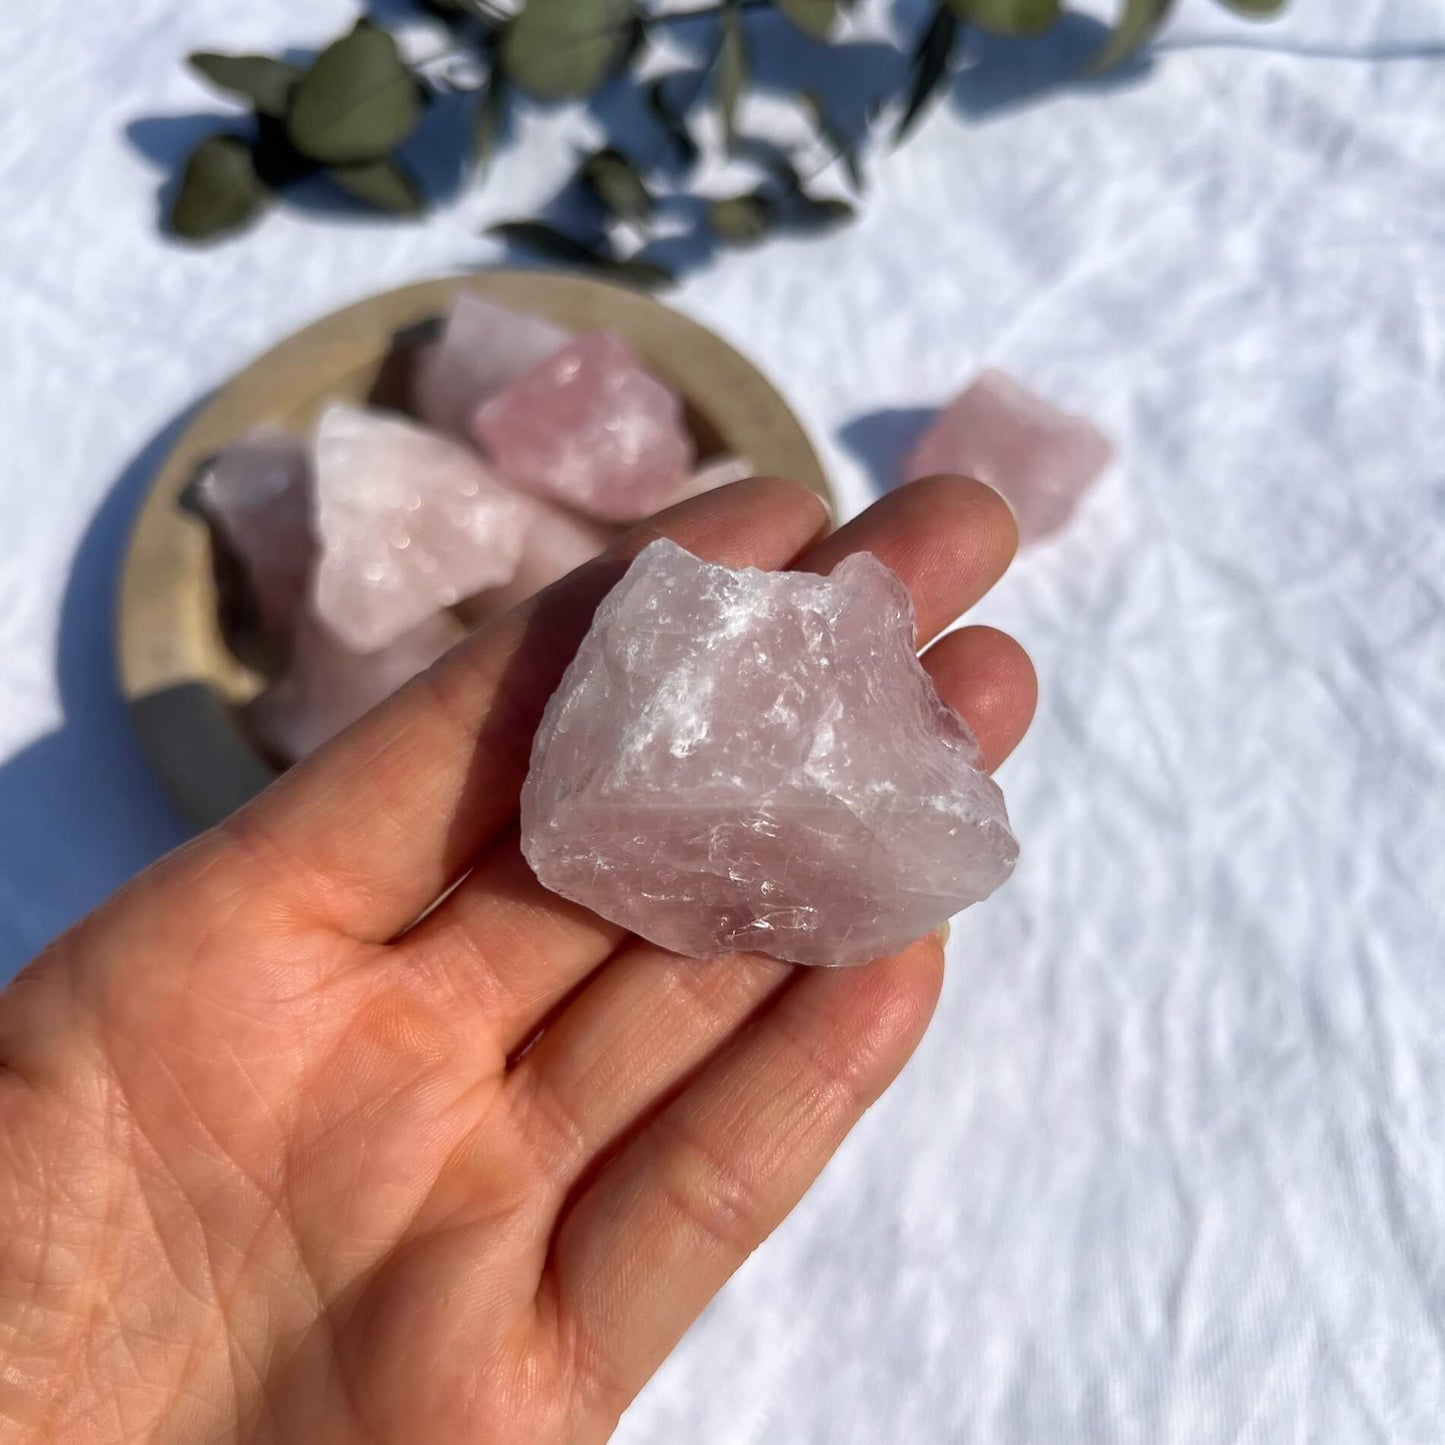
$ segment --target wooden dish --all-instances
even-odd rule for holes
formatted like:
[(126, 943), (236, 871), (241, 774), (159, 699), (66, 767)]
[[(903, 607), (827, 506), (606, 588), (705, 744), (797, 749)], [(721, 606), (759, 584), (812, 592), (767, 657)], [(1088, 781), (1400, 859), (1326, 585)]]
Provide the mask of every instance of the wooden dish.
[(556, 273), (501, 271), (418, 283), (365, 300), (310, 325), (257, 360), (218, 392), (181, 436), (159, 470), (137, 518), (127, 554), (119, 597), (118, 640), (121, 683), (148, 756), (180, 811), (201, 827), (220, 820), (273, 779), (276, 769), (241, 727), (237, 709), (257, 695), (264, 681), (235, 658), (222, 639), (209, 538), (205, 526), (179, 503), (195, 472), (224, 445), (263, 423), (305, 432), (326, 402), (334, 400), (400, 405), (397, 376), (405, 367), (411, 338), (446, 315), (457, 293), (468, 289), (578, 332), (606, 327), (621, 333), (647, 367), (679, 392), (701, 457), (726, 453), (749, 458), (759, 472), (791, 477), (833, 502), (820, 462), (799, 422), (776, 390), (751, 363), (704, 327), (651, 299), (592, 280)]

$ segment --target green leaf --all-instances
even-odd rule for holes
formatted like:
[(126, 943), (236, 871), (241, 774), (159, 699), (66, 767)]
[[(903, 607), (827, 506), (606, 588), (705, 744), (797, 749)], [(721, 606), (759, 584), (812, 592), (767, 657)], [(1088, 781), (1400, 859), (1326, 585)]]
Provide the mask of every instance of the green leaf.
[(257, 174), (249, 145), (240, 137), (224, 134), (211, 136), (201, 141), (188, 158), (168, 222), (173, 233), (192, 241), (211, 240), (240, 229), (260, 213), (270, 195)]
[(856, 220), (857, 211), (852, 203), (841, 197), (816, 198), (800, 191), (794, 201), (799, 206), (797, 218), (798, 222), (809, 229), (830, 229)]
[(504, 30), (499, 59), (511, 81), (538, 99), (553, 100), (585, 96), (601, 85), (626, 47), (637, 42), (635, 0), (529, 0)]
[(1174, 0), (1125, 0), (1124, 7), (1108, 41), (1088, 67), (1090, 73), (1098, 74), (1117, 67), (1140, 49), (1163, 25), (1174, 5)]
[(1288, 0), (1219, 0), (1227, 8), (1247, 18), (1260, 19), (1267, 19), (1282, 13), (1287, 6)]
[(616, 148), (607, 147), (588, 157), (581, 170), (581, 177), (603, 206), (621, 219), (637, 223), (645, 222), (653, 211), (653, 199), (637, 169), (629, 158)]
[(470, 151), (477, 180), (484, 179), (490, 168), (505, 120), (510, 96), (506, 80), (499, 68), (494, 68), (480, 98), (473, 116), (470, 141)]
[(753, 245), (764, 239), (774, 228), (777, 217), (776, 207), (768, 197), (758, 193), (753, 193), (715, 201), (710, 209), (709, 218), (712, 230), (723, 239), (735, 245)]
[(257, 114), (276, 117), (284, 116), (294, 87), (304, 74), (301, 68), (265, 55), (229, 55), (211, 52), (195, 52), (188, 57), (190, 65), (213, 86), (252, 105)]
[(645, 290), (657, 289), (675, 282), (674, 274), (659, 265), (635, 258), (618, 259), (603, 241), (592, 246), (547, 224), (533, 221), (511, 221), (497, 224), (489, 228), (489, 233), (566, 266), (603, 275), (622, 284)]
[(426, 211), (426, 202), (414, 177), (394, 158), (387, 158), (375, 161), (329, 168), (328, 173), (331, 180), (347, 193), (375, 208), (395, 215), (416, 216)]
[(656, 263), (634, 258), (624, 259), (601, 258), (600, 269), (603, 275), (619, 284), (646, 291), (663, 289), (676, 284), (677, 278), (672, 271)]
[(865, 180), (857, 147), (839, 130), (828, 113), (822, 98), (816, 91), (803, 92), (802, 101), (815, 129), (843, 165), (850, 184), (854, 190), (861, 193), (865, 188)]
[(908, 100), (895, 133), (894, 144), (901, 144), (913, 130), (930, 99), (946, 78), (960, 23), (954, 13), (939, 5), (915, 47), (911, 60), (911, 81)]
[(730, 154), (735, 150), (738, 137), (738, 112), (742, 94), (749, 78), (750, 64), (747, 41), (742, 20), (741, 7), (737, 0), (727, 0), (722, 15), (717, 87), (718, 103), (727, 150)]
[(946, 0), (959, 18), (988, 33), (1009, 37), (1032, 37), (1046, 33), (1059, 21), (1062, 12), (1060, 0)]
[(837, 0), (776, 0), (777, 7), (794, 25), (805, 33), (817, 39), (826, 39), (830, 34), (837, 20), (840, 6)]
[(650, 113), (667, 135), (685, 166), (690, 167), (696, 163), (700, 154), (699, 148), (688, 127), (683, 110), (673, 105), (668, 98), (665, 84), (673, 76), (662, 76), (651, 82), (645, 89), (645, 99)]
[(292, 143), (304, 154), (320, 162), (333, 165), (355, 164), (384, 158), (414, 131), (423, 111), (423, 95), (391, 35), (365, 22), (324, 50), (297, 85), (289, 108), (288, 127)]

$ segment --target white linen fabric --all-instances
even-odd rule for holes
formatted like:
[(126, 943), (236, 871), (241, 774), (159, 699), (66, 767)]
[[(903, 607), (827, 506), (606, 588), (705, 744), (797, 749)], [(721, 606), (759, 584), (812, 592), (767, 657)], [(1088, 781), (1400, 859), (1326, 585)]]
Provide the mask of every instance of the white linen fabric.
[[(675, 302), (743, 347), (778, 380), (820, 443), (850, 512), (866, 503), (918, 417), (986, 364), (999, 365), (1111, 431), (1121, 459), (1064, 539), (1025, 557), (977, 616), (1016, 632), (1037, 659), (1043, 694), (1033, 737), (1001, 774), (1024, 854), (1015, 882), (957, 923), (941, 1012), (918, 1057), (780, 1233), (747, 1264), (627, 1416), (620, 1441), (742, 1445), (1438, 1443), (1445, 1434), (1445, 18), (1434, 0), (1314, 0), (1274, 27), (1251, 28), (1201, 0), (1185, 4), (1153, 59), (1111, 84), (1048, 85), (1090, 36), (1085, 21), (1036, 51), (989, 45), (907, 149), (876, 154), (862, 223), (823, 239), (790, 238), (702, 265)], [(178, 64), (187, 49), (313, 46), (345, 23), (343, 0), (240, 6), (217, 0), (0, 6), (0, 978), (184, 832), (149, 773), (115, 691), (110, 640), (117, 561), (138, 496), (188, 408), (250, 357), (314, 316), (387, 286), (496, 257), (482, 225), (531, 211), (573, 163), (552, 122), (529, 114), (489, 186), (417, 226), (284, 210), (240, 240), (197, 252), (167, 242), (154, 225), (160, 175), (222, 108)], [(919, 6), (903, 3), (867, 24), (913, 24)]]

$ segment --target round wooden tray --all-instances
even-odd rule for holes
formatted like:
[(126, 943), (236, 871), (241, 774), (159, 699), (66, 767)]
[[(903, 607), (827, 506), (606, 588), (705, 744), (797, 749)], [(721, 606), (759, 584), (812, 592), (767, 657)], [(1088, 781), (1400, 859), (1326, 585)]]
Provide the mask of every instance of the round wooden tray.
[(584, 278), (554, 273), (502, 271), (422, 282), (368, 299), (314, 323), (264, 355), (222, 388), (185, 431), (159, 470), (135, 523), (122, 579), (118, 620), (121, 681), (145, 749), (171, 797), (186, 816), (202, 827), (217, 822), (272, 780), (276, 770), (241, 727), (236, 710), (259, 692), (263, 680), (233, 657), (221, 636), (209, 539), (205, 526), (179, 504), (196, 471), (224, 445), (263, 423), (305, 432), (326, 402), (336, 400), (402, 406), (398, 382), (418, 334), (444, 317), (459, 291), (470, 290), (577, 331), (606, 328), (620, 332), (647, 367), (681, 394), (700, 457), (726, 453), (749, 458), (759, 472), (794, 478), (833, 503), (821, 464), (803, 429), (779, 393), (751, 363), (704, 327), (649, 298)]

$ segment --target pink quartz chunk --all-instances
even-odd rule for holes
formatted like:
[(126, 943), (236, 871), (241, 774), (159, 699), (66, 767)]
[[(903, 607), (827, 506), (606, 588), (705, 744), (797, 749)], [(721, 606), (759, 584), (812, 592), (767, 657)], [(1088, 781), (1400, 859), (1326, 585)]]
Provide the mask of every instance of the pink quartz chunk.
[(604, 331), (582, 335), (479, 408), (472, 424), (475, 438), (504, 474), (530, 492), (602, 520), (627, 522), (650, 514), (669, 501), (692, 469), (693, 449), (677, 396), (645, 371), (620, 336)]
[(275, 429), (259, 429), (224, 448), (199, 476), (193, 493), (201, 509), (241, 565), (253, 591), (262, 627), (275, 636), (288, 635), (302, 608), (315, 547), (310, 518), (310, 462), (302, 439)]
[(1000, 790), (981, 769), (977, 746), (961, 719), (941, 701), (915, 655), (913, 603), (900, 580), (870, 554), (851, 555), (828, 577), (732, 568), (701, 562), (669, 540), (647, 546), (603, 604), (540, 722), (521, 802), (522, 848), (543, 885), (668, 949), (699, 957), (746, 949), (799, 963), (849, 965), (894, 952), (993, 891), (1011, 874), (1017, 854)]
[(521, 313), (467, 291), (458, 297), (439, 340), (430, 347), (419, 362), (414, 387), (414, 400), (419, 418), (432, 427), (468, 439), (471, 416), (486, 401), (567, 344), (571, 334), (542, 319)]
[(440, 612), (378, 650), (363, 654), (348, 650), (312, 618), (303, 619), (295, 633), (289, 670), (247, 708), (247, 719), (255, 734), (286, 763), (298, 761), (354, 722), (427, 667), (465, 635), (465, 627), (450, 614)]
[(535, 501), (533, 518), (526, 531), (516, 571), (510, 582), (485, 594), (468, 612), (468, 616), (476, 620), (509, 611), (603, 552), (619, 534), (619, 529), (607, 527), (551, 504)]
[(669, 505), (756, 476), (756, 470), (749, 459), (730, 456), (721, 456), (710, 460), (697, 468), (669, 500)]
[(1022, 541), (1035, 541), (1055, 533), (1066, 524), (1080, 499), (1110, 462), (1113, 449), (1108, 439), (1086, 419), (1061, 411), (998, 370), (986, 370), (942, 413), (906, 459), (903, 480), (949, 472), (974, 477), (999, 490), (1015, 512)]
[(507, 489), (477, 457), (443, 437), (394, 417), (346, 406), (332, 406), (321, 417), (315, 441), (315, 523), (321, 550), (312, 592), (314, 613), (341, 644), (359, 653), (379, 650), (461, 598), (510, 581), (515, 573), (530, 512), (528, 500)]

